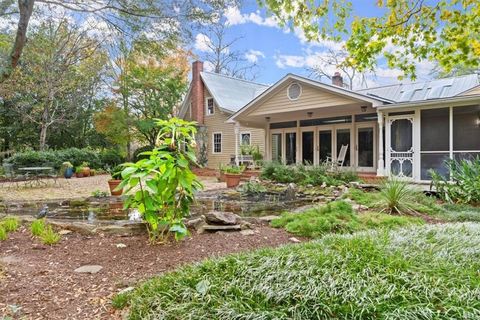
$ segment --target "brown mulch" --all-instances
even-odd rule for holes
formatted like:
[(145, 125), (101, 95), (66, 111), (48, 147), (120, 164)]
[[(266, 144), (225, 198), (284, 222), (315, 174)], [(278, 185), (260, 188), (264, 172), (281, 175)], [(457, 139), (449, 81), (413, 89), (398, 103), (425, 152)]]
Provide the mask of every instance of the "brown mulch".
[[(203, 260), (208, 257), (225, 255), (229, 253), (245, 251), (263, 247), (273, 247), (288, 243), (291, 235), (280, 229), (275, 229), (265, 226), (257, 226), (253, 235), (244, 235), (237, 233), (193, 234), (184, 241), (162, 245), (149, 245), (147, 236), (136, 236), (126, 237), (97, 235), (93, 236), (86, 236), (74, 233), (63, 236), (61, 242), (51, 247), (43, 245), (36, 239), (32, 239), (28, 230), (24, 226), (18, 231), (10, 234), (8, 240), (0, 242), (0, 318), (7, 315), (12, 316), (11, 306), (22, 307), (12, 318), (26, 319), (121, 319), (123, 312), (113, 310), (110, 305), (111, 297), (125, 287), (133, 286), (142, 280), (173, 269), (185, 264)], [(72, 271), (83, 265), (100, 265), (104, 268), (96, 274), (82, 274)], [(126, 248), (117, 248), (118, 243), (126, 244)]]

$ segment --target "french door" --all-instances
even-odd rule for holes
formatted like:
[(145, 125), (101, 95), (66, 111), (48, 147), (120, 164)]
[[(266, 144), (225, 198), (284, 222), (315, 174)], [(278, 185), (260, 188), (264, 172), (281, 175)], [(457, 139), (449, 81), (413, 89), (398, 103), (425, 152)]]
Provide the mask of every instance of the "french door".
[(387, 162), (390, 174), (402, 178), (406, 178), (408, 179), (413, 178), (414, 156), (414, 143), (413, 139), (414, 121), (414, 115), (404, 115), (400, 116), (389, 117), (389, 124), (387, 132), (387, 139), (389, 143)]
[(375, 167), (376, 151), (375, 137), (376, 135), (375, 131), (375, 126), (371, 124), (357, 124), (356, 129), (356, 163), (358, 171), (373, 171)]

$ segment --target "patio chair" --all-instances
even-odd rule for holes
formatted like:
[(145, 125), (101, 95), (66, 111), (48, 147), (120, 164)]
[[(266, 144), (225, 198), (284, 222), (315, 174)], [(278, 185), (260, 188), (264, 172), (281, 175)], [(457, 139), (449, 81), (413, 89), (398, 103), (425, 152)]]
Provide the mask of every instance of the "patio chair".
[(348, 149), (349, 144), (346, 145), (342, 145), (336, 160), (333, 160), (332, 157), (327, 157), (326, 161), (325, 161), (327, 165), (331, 167), (331, 170), (336, 170), (343, 167), (346, 156)]

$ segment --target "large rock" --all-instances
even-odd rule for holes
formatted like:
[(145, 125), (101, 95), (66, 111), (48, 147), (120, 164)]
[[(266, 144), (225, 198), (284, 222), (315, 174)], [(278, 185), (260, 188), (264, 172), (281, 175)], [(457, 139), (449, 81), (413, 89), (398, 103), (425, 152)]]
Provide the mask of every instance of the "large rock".
[(235, 225), (238, 224), (241, 219), (238, 215), (235, 214), (230, 212), (214, 211), (209, 211), (205, 216), (206, 222), (209, 224), (231, 225)]
[(216, 225), (203, 224), (196, 230), (200, 234), (207, 232), (211, 232), (228, 231), (239, 231), (241, 230), (241, 226), (237, 224), (238, 225)]
[(296, 198), (296, 185), (293, 183), (289, 183), (285, 191), (285, 200), (288, 201), (295, 200)]

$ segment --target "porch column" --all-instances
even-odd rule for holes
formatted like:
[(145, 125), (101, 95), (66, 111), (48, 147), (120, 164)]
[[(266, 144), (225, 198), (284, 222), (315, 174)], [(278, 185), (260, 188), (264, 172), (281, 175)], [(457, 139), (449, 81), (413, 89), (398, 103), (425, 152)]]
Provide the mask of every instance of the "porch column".
[(377, 172), (377, 176), (383, 176), (384, 174), (384, 170), (385, 166), (384, 161), (384, 148), (383, 133), (383, 129), (384, 121), (383, 112), (377, 111), (378, 123), (378, 144), (379, 142), (378, 149), (378, 159)]
[(237, 122), (236, 121), (234, 126), (235, 144), (235, 162), (238, 167), (239, 164), (239, 140), (240, 128), (240, 124)]

